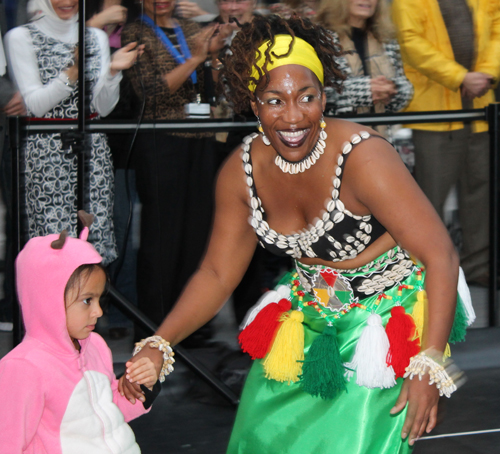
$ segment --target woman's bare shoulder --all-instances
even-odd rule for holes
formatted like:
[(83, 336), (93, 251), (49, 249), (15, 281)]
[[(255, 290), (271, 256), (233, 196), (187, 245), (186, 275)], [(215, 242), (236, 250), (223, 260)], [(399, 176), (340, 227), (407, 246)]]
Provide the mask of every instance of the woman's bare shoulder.
[(371, 135), (380, 135), (379, 133), (371, 128), (361, 124), (351, 121), (345, 119), (335, 118), (327, 118), (326, 120), (327, 126), (326, 130), (328, 134), (334, 137), (343, 142), (350, 141), (354, 134), (358, 134), (363, 131), (367, 132)]

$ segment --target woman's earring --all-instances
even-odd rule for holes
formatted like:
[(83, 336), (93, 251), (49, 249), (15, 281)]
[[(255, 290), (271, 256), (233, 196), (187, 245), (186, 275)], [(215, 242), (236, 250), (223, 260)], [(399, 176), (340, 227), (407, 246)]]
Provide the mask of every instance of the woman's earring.
[(324, 129), (326, 127), (326, 123), (323, 116), (322, 117), (320, 121), (320, 125), (321, 129)]
[(262, 135), (262, 139), (265, 145), (268, 146), (272, 143), (270, 141), (264, 133), (262, 125), (259, 117), (257, 115), (258, 125), (258, 130), (261, 135)]

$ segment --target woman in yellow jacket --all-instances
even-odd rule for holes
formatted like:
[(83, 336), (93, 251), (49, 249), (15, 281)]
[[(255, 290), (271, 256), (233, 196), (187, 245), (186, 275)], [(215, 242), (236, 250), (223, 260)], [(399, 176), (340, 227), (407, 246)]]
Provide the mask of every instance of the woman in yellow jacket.
[[(500, 2), (496, 0), (393, 0), (393, 19), (395, 23), (406, 75), (414, 87), (414, 96), (405, 111), (456, 110), (471, 108), (481, 108), (494, 101), (493, 87), (500, 73)], [(416, 157), (415, 173), (418, 182), (441, 216), (444, 204), (451, 187), (458, 185), (460, 206), (459, 215), (463, 238), (463, 245), (461, 253), (462, 265), (468, 280), (485, 284), (488, 278), (489, 164), (487, 124), (483, 121), (469, 125), (459, 122), (423, 124), (412, 125)]]

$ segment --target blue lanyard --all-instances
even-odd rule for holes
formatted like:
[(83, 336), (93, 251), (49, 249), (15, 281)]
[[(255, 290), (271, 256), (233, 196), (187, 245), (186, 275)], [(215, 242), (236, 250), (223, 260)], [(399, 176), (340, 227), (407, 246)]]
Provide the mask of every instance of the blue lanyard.
[[(141, 20), (148, 24), (155, 32), (157, 36), (162, 42), (166, 48), (174, 58), (178, 64), (183, 64), (187, 59), (191, 58), (191, 54), (182, 30), (180, 26), (176, 26), (174, 29), (178, 43), (179, 43), (182, 52), (182, 56), (179, 52), (174, 46), (170, 40), (159, 26), (157, 26), (151, 18), (146, 15), (142, 15)], [(197, 83), (197, 75), (195, 70), (190, 76), (190, 77), (194, 85)]]

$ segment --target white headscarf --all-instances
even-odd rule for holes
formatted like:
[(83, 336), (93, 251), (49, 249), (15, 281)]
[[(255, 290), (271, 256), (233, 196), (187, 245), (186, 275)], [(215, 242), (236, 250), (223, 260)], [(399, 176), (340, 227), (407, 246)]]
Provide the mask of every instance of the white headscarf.
[(31, 20), (36, 20), (42, 17), (49, 17), (56, 20), (63, 22), (76, 22), (78, 19), (78, 14), (67, 20), (61, 20), (53, 8), (50, 0), (29, 0), (27, 7), (28, 14), (32, 15)]
[(36, 25), (44, 32), (49, 35), (59, 39), (65, 42), (76, 42), (78, 39), (78, 29), (77, 25), (78, 19), (78, 13), (68, 20), (64, 20), (59, 17), (52, 6), (51, 0), (29, 0), (27, 8), (29, 14), (33, 15), (30, 21), (36, 21)]

